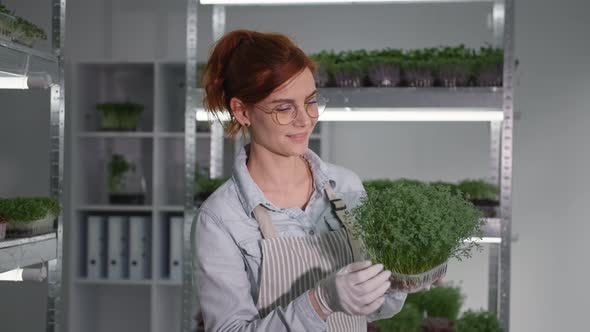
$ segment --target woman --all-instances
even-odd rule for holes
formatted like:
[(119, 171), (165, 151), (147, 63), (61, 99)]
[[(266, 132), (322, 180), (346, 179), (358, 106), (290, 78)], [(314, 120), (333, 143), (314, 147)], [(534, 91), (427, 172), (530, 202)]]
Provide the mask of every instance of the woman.
[(366, 331), (368, 321), (390, 317), (401, 309), (407, 294), (388, 291), (390, 272), (369, 261), (354, 261), (355, 247), (351, 246), (343, 212), (358, 203), (364, 189), (358, 176), (344, 168), (323, 162), (308, 146), (308, 140), (326, 103), (317, 93), (314, 78), (315, 64), (284, 35), (238, 30), (227, 34), (217, 42), (210, 57), (203, 81), (206, 93), (204, 103), (207, 110), (215, 114), (229, 109), (232, 117), (226, 131), (233, 136), (241, 130), (250, 137), (250, 142), (237, 154), (232, 177), (203, 203), (193, 224), (194, 273), (197, 296), (207, 331)]

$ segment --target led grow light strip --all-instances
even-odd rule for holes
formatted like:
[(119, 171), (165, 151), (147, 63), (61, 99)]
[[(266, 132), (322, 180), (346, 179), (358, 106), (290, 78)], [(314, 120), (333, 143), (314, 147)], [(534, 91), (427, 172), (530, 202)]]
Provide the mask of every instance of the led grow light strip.
[(13, 74), (11, 73), (0, 71), (0, 89), (28, 89), (27, 80), (28, 80), (27, 76)]
[(439, 122), (443, 121), (454, 122), (478, 122), (499, 121), (503, 120), (503, 113), (500, 109), (486, 108), (389, 108), (346, 108), (329, 108), (320, 116), (320, 121), (388, 121), (405, 122), (410, 121), (414, 122), (419, 121), (428, 121)]
[(470, 238), (464, 242), (486, 243), (494, 243), (498, 244), (501, 243), (501, 238), (499, 237), (484, 237), (480, 238), (474, 237), (475, 238)]
[(44, 265), (39, 268), (27, 268), (25, 269), (19, 268), (6, 272), (0, 273), (0, 281), (42, 281), (47, 278), (47, 270)]
[[(329, 108), (320, 116), (319, 121), (370, 121), (379, 122), (383, 121), (394, 122), (422, 122), (426, 121), (435, 122), (479, 122), (502, 121), (504, 116), (503, 112), (499, 109), (487, 108), (463, 108), (459, 109), (455, 108)], [(212, 115), (207, 113), (202, 109), (197, 109), (197, 121), (208, 121), (216, 119)], [(223, 113), (220, 117), (222, 121), (229, 121), (229, 113)]]
[(7, 72), (0, 71), (0, 89), (19, 89), (40, 88), (44, 89), (49, 87), (52, 83), (52, 77), (47, 74), (36, 74), (28, 76), (24, 75), (19, 75)]
[(359, 4), (366, 3), (442, 3), (465, 2), (488, 2), (493, 0), (201, 0), (200, 3), (206, 5), (266, 5), (289, 4), (340, 4), (355, 3)]

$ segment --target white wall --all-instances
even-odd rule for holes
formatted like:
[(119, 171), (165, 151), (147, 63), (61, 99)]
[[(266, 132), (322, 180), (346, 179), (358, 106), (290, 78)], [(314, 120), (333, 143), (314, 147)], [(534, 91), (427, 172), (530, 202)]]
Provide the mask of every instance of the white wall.
[[(590, 24), (585, 14), (590, 10), (590, 4), (582, 0), (551, 1), (543, 0), (516, 0), (516, 50), (520, 63), (514, 110), (522, 113), (522, 119), (515, 123), (514, 196), (514, 232), (521, 236), (513, 246), (511, 331), (575, 331), (585, 326), (585, 311), (590, 305), (584, 286), (586, 273), (586, 236), (590, 228), (583, 218), (588, 217), (589, 178), (583, 171), (589, 168), (590, 159), (586, 145), (589, 117), (587, 107), (590, 103), (586, 79), (590, 73), (590, 45), (586, 42)], [(393, 47), (418, 47), (463, 43), (472, 48), (492, 41), (492, 34), (485, 24), (490, 5), (472, 4), (467, 6), (447, 5), (334, 7), (330, 6), (289, 8), (227, 8), (228, 29), (242, 27), (285, 32), (293, 36), (306, 51)], [(333, 127), (331, 161), (350, 167), (363, 177), (402, 176), (449, 180), (487, 175), (487, 137), (481, 125), (458, 125), (340, 124)], [(184, 56), (184, 1), (129, 0), (79, 1), (68, 3), (68, 61), (111, 59), (137, 61), (153, 59), (182, 60)], [(469, 262), (451, 267), (450, 277), (463, 280), (470, 306), (486, 305), (487, 255), (480, 255)], [(211, 40), (210, 9), (201, 7), (199, 18), (199, 58), (204, 60)], [(22, 133), (22, 127), (7, 126), (1, 137), (14, 137)], [(29, 172), (40, 174), (46, 170), (46, 163), (39, 161), (37, 169)], [(2, 107), (0, 124), (12, 118)], [(40, 132), (29, 133), (44, 142), (46, 135)], [(0, 142), (0, 150), (5, 156), (10, 146)], [(5, 313), (6, 304), (1, 302), (0, 312)], [(37, 298), (31, 297), (29, 302), (37, 302)], [(8, 178), (5, 172), (0, 179)]]

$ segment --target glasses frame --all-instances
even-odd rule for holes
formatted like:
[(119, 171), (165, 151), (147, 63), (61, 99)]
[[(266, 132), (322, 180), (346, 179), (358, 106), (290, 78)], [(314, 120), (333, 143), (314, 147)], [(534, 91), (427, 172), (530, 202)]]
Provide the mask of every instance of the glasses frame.
[[(279, 125), (283, 125), (283, 126), (292, 124), (298, 116), (300, 111), (300, 107), (295, 103), (290, 103), (295, 106), (295, 114), (289, 123), (284, 124), (279, 122), (278, 115), (279, 111), (275, 110), (282, 105), (286, 104), (287, 102), (280, 104), (272, 109), (270, 109), (254, 104), (253, 106), (267, 114), (271, 115), (274, 122)], [(312, 116), (308, 111), (307, 107), (305, 107), (305, 112), (310, 118), (315, 119), (319, 118), (325, 110), (329, 101), (329, 99), (317, 93), (315, 99), (316, 97), (318, 108), (318, 116)], [(322, 109), (319, 105), (323, 105)]]

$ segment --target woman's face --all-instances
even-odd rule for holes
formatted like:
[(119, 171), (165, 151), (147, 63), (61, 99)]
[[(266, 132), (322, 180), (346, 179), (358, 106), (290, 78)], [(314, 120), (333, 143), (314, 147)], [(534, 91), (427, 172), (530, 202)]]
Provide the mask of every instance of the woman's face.
[[(317, 122), (317, 118), (310, 117), (306, 111), (306, 106), (314, 107), (316, 92), (315, 80), (310, 69), (306, 68), (272, 92), (269, 96), (251, 108), (249, 113), (251, 121), (250, 135), (253, 142), (274, 153), (284, 156), (299, 156), (305, 154), (308, 149), (309, 138)], [(292, 122), (286, 125), (281, 125), (276, 122), (275, 114), (269, 114), (271, 110), (281, 111), (287, 109), (294, 104), (296, 105), (297, 112)]]

